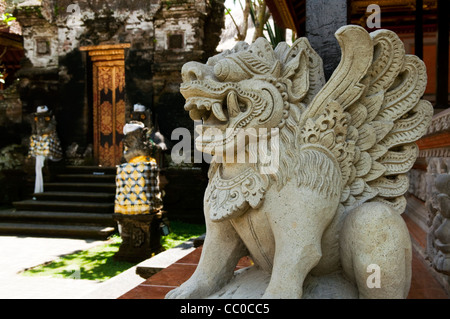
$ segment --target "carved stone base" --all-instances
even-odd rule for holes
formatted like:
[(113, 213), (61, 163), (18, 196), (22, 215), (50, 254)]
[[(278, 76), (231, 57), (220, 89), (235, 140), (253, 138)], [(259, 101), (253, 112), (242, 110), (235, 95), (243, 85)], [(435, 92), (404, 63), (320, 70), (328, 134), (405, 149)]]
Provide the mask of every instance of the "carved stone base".
[(135, 215), (113, 214), (114, 220), (118, 222), (120, 230), (121, 237), (123, 241), (118, 252), (114, 255), (114, 259), (119, 261), (138, 262), (150, 258), (154, 253), (156, 254), (164, 250), (160, 243), (160, 236), (161, 238), (159, 227), (162, 216), (161, 212), (156, 214), (143, 214)]
[[(251, 266), (234, 272), (234, 276), (227, 285), (217, 292), (207, 298), (213, 299), (258, 299), (262, 297), (270, 281), (271, 275), (256, 266)], [(348, 281), (344, 277), (339, 271), (322, 277), (316, 277), (311, 275), (306, 278), (304, 285), (304, 299), (353, 299), (358, 298), (358, 293), (357, 288)]]

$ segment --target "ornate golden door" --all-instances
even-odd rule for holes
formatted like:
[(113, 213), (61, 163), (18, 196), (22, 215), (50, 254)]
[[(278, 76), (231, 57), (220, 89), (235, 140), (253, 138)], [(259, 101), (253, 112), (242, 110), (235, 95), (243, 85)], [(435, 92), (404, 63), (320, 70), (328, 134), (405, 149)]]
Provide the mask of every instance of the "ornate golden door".
[(82, 47), (81, 50), (88, 51), (92, 62), (93, 90), (93, 138), (94, 158), (99, 165), (108, 167), (112, 167), (120, 163), (123, 150), (123, 127), (125, 123), (125, 79), (124, 56), (124, 49), (130, 46), (128, 44), (121, 44), (117, 45), (107, 45), (87, 47)]

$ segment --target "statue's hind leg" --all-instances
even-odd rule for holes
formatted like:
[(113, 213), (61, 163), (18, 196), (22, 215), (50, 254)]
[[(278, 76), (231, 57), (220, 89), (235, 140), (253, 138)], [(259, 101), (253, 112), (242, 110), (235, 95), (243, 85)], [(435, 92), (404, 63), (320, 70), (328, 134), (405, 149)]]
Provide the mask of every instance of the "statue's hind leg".
[(399, 213), (383, 203), (366, 203), (350, 212), (346, 219), (340, 236), (341, 258), (345, 275), (358, 287), (360, 298), (407, 298), (411, 281), (411, 260), (412, 256), (410, 235), (405, 223)]

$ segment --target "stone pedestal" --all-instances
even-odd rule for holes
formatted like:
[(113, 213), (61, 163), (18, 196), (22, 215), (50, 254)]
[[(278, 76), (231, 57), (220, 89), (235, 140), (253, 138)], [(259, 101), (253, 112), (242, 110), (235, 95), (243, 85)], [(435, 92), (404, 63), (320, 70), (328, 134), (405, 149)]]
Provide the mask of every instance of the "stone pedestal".
[(159, 212), (158, 213), (133, 215), (117, 214), (118, 213), (113, 214), (113, 218), (118, 223), (121, 234), (121, 237), (123, 241), (118, 252), (114, 255), (114, 259), (119, 261), (138, 262), (149, 258), (154, 254), (156, 254), (164, 250), (160, 242), (161, 235), (159, 228), (163, 213)]

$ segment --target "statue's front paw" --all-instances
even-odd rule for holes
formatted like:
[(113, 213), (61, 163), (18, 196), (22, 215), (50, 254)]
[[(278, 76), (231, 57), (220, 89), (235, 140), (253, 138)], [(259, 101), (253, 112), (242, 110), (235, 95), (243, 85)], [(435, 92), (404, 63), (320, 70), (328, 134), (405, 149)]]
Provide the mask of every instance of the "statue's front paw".
[(206, 298), (211, 292), (211, 288), (203, 286), (194, 281), (187, 281), (179, 287), (174, 289), (170, 291), (166, 294), (165, 299), (191, 299)]
[(179, 287), (170, 291), (166, 294), (165, 299), (184, 299), (189, 298), (185, 292), (181, 287)]

